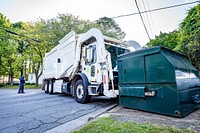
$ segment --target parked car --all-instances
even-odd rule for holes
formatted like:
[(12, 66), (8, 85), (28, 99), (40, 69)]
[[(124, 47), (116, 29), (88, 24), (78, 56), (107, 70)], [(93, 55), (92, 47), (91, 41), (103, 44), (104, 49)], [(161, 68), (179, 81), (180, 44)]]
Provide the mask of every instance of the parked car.
[(19, 85), (19, 82), (7, 82), (6, 85)]

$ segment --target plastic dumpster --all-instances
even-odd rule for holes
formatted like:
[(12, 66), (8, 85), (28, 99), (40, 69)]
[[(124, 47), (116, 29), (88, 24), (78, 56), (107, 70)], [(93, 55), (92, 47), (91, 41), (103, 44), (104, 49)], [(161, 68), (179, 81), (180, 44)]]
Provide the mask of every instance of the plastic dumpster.
[(179, 117), (183, 117), (200, 107), (200, 84), (198, 75), (198, 71), (193, 67), (189, 61), (186, 56), (166, 48), (162, 47), (155, 47), (153, 48), (145, 49), (126, 54), (119, 56), (118, 61), (119, 92), (119, 102), (121, 106), (131, 108), (152, 112)]

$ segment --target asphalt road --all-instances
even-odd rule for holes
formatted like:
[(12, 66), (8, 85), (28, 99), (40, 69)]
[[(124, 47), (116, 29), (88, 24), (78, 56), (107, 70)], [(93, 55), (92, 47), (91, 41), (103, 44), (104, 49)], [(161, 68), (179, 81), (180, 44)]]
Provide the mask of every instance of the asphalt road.
[(117, 101), (102, 97), (96, 97), (92, 98), (91, 102), (86, 104), (80, 104), (75, 101), (75, 99), (70, 96), (65, 95), (61, 94), (56, 94), (52, 95), (46, 94), (41, 90), (35, 89), (29, 90), (25, 90), (25, 94), (18, 94), (16, 89), (0, 89), (0, 132), (3, 133), (33, 133), (37, 132), (38, 133), (46, 131), (83, 116), (103, 108), (106, 108)]

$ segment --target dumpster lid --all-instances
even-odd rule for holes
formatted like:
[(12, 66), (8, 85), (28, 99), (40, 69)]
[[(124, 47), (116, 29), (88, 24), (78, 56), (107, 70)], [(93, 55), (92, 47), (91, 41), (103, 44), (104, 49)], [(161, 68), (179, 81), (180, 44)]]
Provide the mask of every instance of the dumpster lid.
[(182, 56), (186, 58), (187, 58), (187, 56), (178, 52), (172, 50), (168, 48), (161, 46), (157, 46), (149, 48), (144, 48), (139, 50), (128, 53), (122, 54), (118, 56), (121, 57), (129, 55), (147, 55), (157, 53), (163, 50), (170, 51), (177, 54), (178, 55)]
[(163, 53), (163, 54), (173, 66), (177, 69), (185, 69), (190, 70), (197, 71), (195, 67), (192, 65), (187, 56), (174, 51), (168, 49), (167, 51), (166, 47), (164, 50), (163, 48), (161, 52)]
[(192, 65), (189, 61), (187, 56), (178, 52), (172, 50), (168, 48), (161, 46), (155, 46), (157, 47), (147, 48), (146, 48), (132, 52), (123, 54), (118, 56), (119, 57), (118, 60), (120, 60), (129, 56), (139, 56), (143, 55), (144, 56), (152, 54), (161, 53), (163, 54), (174, 67), (178, 69), (180, 68), (183, 69), (187, 69), (197, 71)]

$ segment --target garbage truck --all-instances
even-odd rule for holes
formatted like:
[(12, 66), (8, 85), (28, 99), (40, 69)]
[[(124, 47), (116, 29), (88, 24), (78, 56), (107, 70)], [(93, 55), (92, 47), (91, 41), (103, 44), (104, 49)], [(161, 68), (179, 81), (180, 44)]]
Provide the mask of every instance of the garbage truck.
[(91, 96), (99, 96), (103, 95), (113, 99), (119, 96), (119, 104), (124, 107), (147, 111), (162, 114), (179, 117), (183, 117), (200, 107), (200, 85), (198, 71), (194, 68), (185, 55), (176, 52), (164, 47), (158, 47), (142, 49), (140, 45), (133, 41), (124, 42), (116, 39), (104, 36), (100, 30), (95, 28), (93, 28), (82, 34), (77, 34), (72, 31), (60, 40), (58, 45), (54, 47), (51, 51), (45, 54), (45, 58), (43, 60), (43, 88), (45, 92), (50, 94), (57, 93), (63, 93), (72, 95), (78, 103), (86, 103), (90, 101)]
[(104, 95), (110, 98), (114, 98), (118, 96), (118, 82), (117, 61), (118, 55), (123, 54), (130, 51), (130, 50), (139, 49), (139, 45), (133, 45), (133, 41), (125, 42), (112, 38), (103, 35), (99, 29), (93, 28), (83, 34), (77, 34), (73, 31), (68, 34), (60, 40), (58, 45), (54, 47), (51, 51), (45, 54), (45, 58), (43, 60), (43, 88), (46, 93), (62, 93), (69, 94), (75, 97), (76, 101), (80, 103), (85, 103), (90, 100), (91, 96)]

